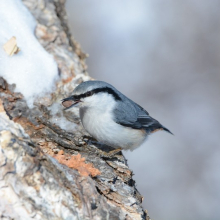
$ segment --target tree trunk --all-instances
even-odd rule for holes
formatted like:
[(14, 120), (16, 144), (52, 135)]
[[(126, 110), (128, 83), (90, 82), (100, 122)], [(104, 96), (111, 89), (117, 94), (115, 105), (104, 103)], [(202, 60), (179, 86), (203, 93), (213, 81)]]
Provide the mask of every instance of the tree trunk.
[[(86, 56), (81, 50), (79, 44), (75, 42), (69, 31), (64, 4), (65, 0), (22, 0), (25, 5), (35, 18), (37, 22), (35, 33), (37, 38), (46, 51), (52, 54), (58, 65), (60, 78), (56, 86), (56, 90), (51, 94), (50, 98), (46, 97), (36, 100), (34, 108), (30, 109), (27, 105), (23, 95), (14, 91), (14, 86), (7, 83), (5, 79), (0, 76), (0, 215), (1, 219), (149, 219), (147, 212), (143, 210), (141, 203), (143, 198), (136, 189), (135, 182), (132, 178), (132, 171), (128, 168), (126, 160), (122, 154), (118, 154), (113, 158), (104, 157), (101, 150), (108, 151), (108, 147), (100, 147), (88, 137), (80, 124), (77, 111), (75, 115), (71, 115), (67, 112), (63, 112), (60, 100), (70, 95), (75, 86), (85, 80), (89, 79), (86, 69), (85, 60)], [(76, 128), (71, 132), (60, 128), (55, 122), (64, 119), (71, 122)], [(54, 114), (54, 108), (58, 109)]]

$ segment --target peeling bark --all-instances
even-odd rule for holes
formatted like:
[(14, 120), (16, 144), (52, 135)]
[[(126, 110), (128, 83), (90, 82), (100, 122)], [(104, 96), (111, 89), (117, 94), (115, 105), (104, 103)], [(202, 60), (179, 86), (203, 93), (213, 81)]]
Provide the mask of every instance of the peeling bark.
[[(62, 111), (59, 101), (70, 94), (77, 84), (89, 78), (86, 68), (85, 60), (86, 56), (81, 50), (79, 44), (75, 42), (68, 28), (66, 12), (64, 7), (65, 1), (61, 0), (54, 1), (50, 0), (23, 0), (23, 2), (37, 20), (36, 36), (44, 48), (52, 55), (58, 64), (60, 79), (57, 83), (55, 91), (49, 96), (36, 100), (34, 109), (29, 109), (22, 94), (14, 92), (15, 85), (10, 85), (0, 76), (0, 199), (0, 219), (149, 219), (148, 213), (142, 209), (142, 197), (135, 186), (135, 182), (132, 178), (132, 171), (128, 168), (126, 160), (121, 153), (110, 159), (103, 156), (102, 151), (108, 151), (109, 147), (100, 146), (90, 140), (80, 124), (77, 111), (74, 116)], [(80, 153), (85, 159), (85, 163), (91, 163), (102, 173), (96, 177), (84, 176), (77, 171), (59, 163), (53, 156), (61, 150), (66, 155), (76, 155)], [(63, 117), (75, 124), (75, 130), (70, 132), (61, 128), (52, 122)], [(53, 113), (51, 107), (56, 104), (59, 109), (58, 113)]]

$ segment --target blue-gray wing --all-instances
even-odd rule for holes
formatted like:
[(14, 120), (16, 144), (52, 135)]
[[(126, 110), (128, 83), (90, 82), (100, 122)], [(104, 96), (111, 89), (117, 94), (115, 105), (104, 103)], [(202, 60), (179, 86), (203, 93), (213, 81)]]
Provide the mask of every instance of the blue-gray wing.
[(129, 99), (125, 99), (127, 100), (123, 100), (123, 102), (118, 102), (114, 110), (114, 116), (115, 122), (121, 125), (135, 129), (145, 129), (147, 133), (150, 133), (156, 130), (161, 129), (165, 130), (171, 133), (170, 131), (163, 126), (156, 120), (150, 116), (148, 112), (140, 106)]
[(151, 117), (150, 117), (148, 112), (140, 106), (132, 101), (128, 99), (129, 100), (123, 100), (123, 102), (118, 102), (114, 111), (115, 121), (116, 123), (129, 127), (136, 129), (146, 128), (150, 126), (154, 123), (155, 120)]

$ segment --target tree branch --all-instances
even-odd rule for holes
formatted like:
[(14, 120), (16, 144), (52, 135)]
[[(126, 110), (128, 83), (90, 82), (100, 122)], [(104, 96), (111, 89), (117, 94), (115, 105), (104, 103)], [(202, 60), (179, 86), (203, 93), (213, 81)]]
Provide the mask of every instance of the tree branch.
[[(86, 56), (81, 50), (79, 44), (75, 42), (68, 28), (65, 7), (65, 1), (61, 0), (54, 1), (48, 0), (37, 1), (33, 0), (22, 0), (37, 21), (36, 36), (41, 44), (54, 58), (58, 65), (60, 78), (56, 86), (56, 90), (51, 94), (50, 99), (46, 97), (36, 100), (35, 107), (30, 110), (22, 94), (15, 92), (14, 87), (0, 77), (0, 132), (0, 216), (9, 219), (59, 219), (146, 219), (150, 218), (141, 206), (143, 198), (137, 190), (132, 175), (132, 171), (128, 168), (126, 160), (122, 154), (112, 158), (106, 158), (101, 156), (101, 149), (87, 138), (83, 138), (86, 134), (79, 122), (78, 113), (71, 115), (63, 111), (59, 103), (62, 98), (68, 96), (77, 84), (89, 78), (86, 69), (85, 60)], [(85, 176), (76, 170), (61, 164), (53, 157), (72, 159), (79, 153), (84, 157), (81, 162), (85, 164), (91, 163), (93, 168), (98, 170), (102, 173), (95, 177)], [(64, 119), (75, 124), (75, 128), (71, 133), (53, 122), (59, 119)], [(52, 111), (56, 108), (56, 114)]]

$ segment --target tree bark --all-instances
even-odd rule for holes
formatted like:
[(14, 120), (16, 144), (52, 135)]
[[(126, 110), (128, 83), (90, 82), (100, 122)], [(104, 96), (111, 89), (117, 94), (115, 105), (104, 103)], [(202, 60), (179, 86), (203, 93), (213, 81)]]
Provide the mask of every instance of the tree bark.
[[(132, 175), (132, 171), (128, 168), (126, 160), (122, 154), (118, 154), (113, 158), (103, 157), (102, 150), (109, 151), (108, 147), (103, 148), (90, 140), (80, 124), (77, 112), (73, 115), (63, 112), (60, 103), (61, 99), (70, 95), (76, 85), (89, 78), (86, 68), (85, 60), (86, 56), (81, 50), (79, 45), (72, 37), (68, 27), (64, 0), (23, 0), (23, 2), (35, 18), (37, 22), (36, 37), (45, 49), (52, 54), (58, 65), (60, 78), (56, 85), (56, 89), (49, 98), (45, 97), (35, 101), (35, 108), (29, 109), (22, 94), (14, 92), (14, 85), (10, 85), (0, 76), (0, 215), (1, 219), (149, 219), (147, 212), (143, 210), (142, 203), (143, 198), (136, 188)], [(52, 122), (63, 117), (76, 125), (75, 131), (69, 132), (56, 125)], [(57, 103), (60, 109), (58, 113), (54, 114), (50, 107)]]

